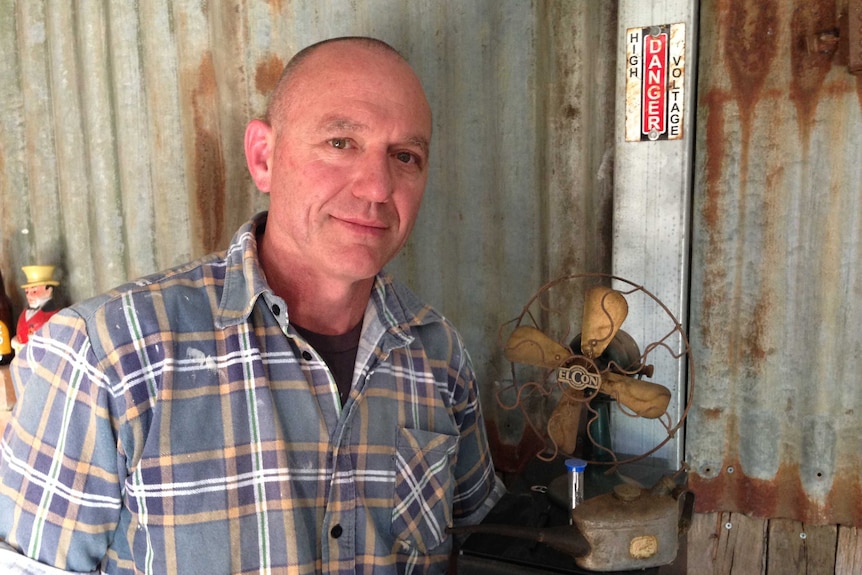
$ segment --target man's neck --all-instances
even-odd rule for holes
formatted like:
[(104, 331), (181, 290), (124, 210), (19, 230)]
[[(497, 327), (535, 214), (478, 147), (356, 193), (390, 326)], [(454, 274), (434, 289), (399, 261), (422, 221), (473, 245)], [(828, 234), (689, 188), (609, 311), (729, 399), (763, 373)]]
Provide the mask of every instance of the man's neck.
[(354, 284), (347, 289), (340, 286), (313, 281), (310, 285), (292, 282), (290, 287), (281, 293), (275, 288), (277, 294), (286, 301), (290, 316), (290, 320), (307, 329), (323, 335), (340, 335), (348, 332), (362, 321), (370, 296), (372, 279), (360, 284)]
[(286, 302), (291, 320), (308, 330), (324, 335), (338, 335), (346, 333), (362, 321), (370, 296), (374, 281), (373, 277), (358, 281), (348, 281), (335, 277), (321, 277), (296, 258), (290, 258), (276, 252), (272, 246), (267, 244), (264, 236), (258, 244), (259, 260), (271, 289)]

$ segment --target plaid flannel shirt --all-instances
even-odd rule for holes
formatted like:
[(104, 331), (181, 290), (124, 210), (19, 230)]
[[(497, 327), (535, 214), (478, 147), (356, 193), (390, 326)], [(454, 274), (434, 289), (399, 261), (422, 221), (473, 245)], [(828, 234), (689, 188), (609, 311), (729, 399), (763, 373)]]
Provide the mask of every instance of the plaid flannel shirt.
[(269, 290), (257, 261), (255, 230), (266, 223), (263, 213), (239, 230), (227, 252), (125, 286), (62, 311), (35, 336), (12, 367), (21, 398), (0, 447), (0, 535), (22, 554), (65, 570), (167, 574), (206, 573), (443, 573), (452, 544), (446, 525), (478, 523), (502, 493), (493, 471), (471, 365), (459, 335), (446, 320), (385, 274), (377, 277), (365, 315), (350, 397), (342, 408), (333, 377), (317, 353), (289, 326), (287, 305)]

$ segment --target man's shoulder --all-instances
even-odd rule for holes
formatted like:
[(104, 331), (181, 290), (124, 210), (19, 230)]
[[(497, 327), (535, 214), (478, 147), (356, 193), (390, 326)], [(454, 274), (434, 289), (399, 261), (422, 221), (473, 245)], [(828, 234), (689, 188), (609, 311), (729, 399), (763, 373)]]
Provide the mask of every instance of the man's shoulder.
[(408, 286), (389, 275), (381, 275), (379, 285), (384, 286), (387, 311), (403, 329), (419, 340), (429, 354), (438, 357), (447, 357), (460, 356), (464, 349), (463, 337), (451, 321), (434, 307), (419, 297)]
[(152, 274), (146, 275), (116, 287), (104, 293), (75, 304), (69, 308), (85, 318), (90, 318), (99, 310), (118, 305), (121, 301), (139, 297), (150, 297), (158, 291), (161, 297), (200, 297), (212, 297), (214, 291), (219, 290), (223, 287), (228, 268), (242, 276), (243, 262), (250, 257), (255, 257), (253, 248), (256, 228), (261, 228), (266, 224), (267, 212), (261, 212), (245, 223), (238, 229), (227, 248)]
[(388, 314), (392, 316), (396, 323), (406, 326), (417, 326), (433, 324), (448, 324), (446, 318), (431, 305), (421, 298), (405, 284), (390, 274), (382, 272), (378, 276), (375, 288)]
[(161, 298), (187, 297), (195, 293), (205, 296), (207, 292), (222, 285), (224, 281), (226, 265), (225, 251), (210, 253), (201, 258), (132, 280), (103, 293), (76, 303), (70, 306), (70, 310), (87, 319), (106, 309), (124, 305), (124, 301), (134, 300), (138, 298), (152, 298), (156, 292)]

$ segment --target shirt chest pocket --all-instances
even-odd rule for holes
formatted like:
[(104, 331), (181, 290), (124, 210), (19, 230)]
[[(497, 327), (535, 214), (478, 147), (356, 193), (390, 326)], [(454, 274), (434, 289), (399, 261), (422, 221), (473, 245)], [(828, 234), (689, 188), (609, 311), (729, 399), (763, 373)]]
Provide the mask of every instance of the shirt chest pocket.
[(406, 542), (425, 554), (446, 540), (446, 529), (451, 522), (454, 482), (452, 474), (452, 459), (456, 451), (458, 437), (418, 429), (400, 429), (396, 443), (394, 501), (392, 516), (392, 534), (399, 539)]

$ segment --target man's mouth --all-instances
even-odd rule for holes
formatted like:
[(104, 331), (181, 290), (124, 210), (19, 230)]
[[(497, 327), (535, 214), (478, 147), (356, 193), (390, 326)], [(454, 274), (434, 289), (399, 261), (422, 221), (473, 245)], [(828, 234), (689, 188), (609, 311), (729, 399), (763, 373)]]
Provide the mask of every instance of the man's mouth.
[(346, 217), (342, 218), (336, 217), (334, 218), (361, 233), (381, 234), (386, 231), (389, 227), (386, 223), (379, 220), (370, 220), (352, 217)]

